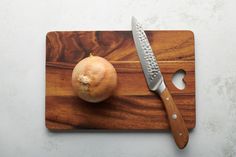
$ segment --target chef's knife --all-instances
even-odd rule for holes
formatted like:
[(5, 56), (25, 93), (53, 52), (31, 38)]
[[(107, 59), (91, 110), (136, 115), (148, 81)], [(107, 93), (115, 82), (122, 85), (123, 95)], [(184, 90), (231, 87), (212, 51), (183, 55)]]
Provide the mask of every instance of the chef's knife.
[(132, 17), (132, 32), (135, 43), (135, 44), (137, 51), (146, 80), (149, 90), (150, 90), (159, 94), (164, 104), (167, 114), (169, 122), (170, 127), (176, 143), (179, 148), (182, 149), (187, 145), (189, 137), (188, 131), (186, 127), (185, 123), (171, 95), (166, 86), (162, 75), (155, 56), (150, 45), (147, 37), (140, 23), (137, 22), (136, 18)]

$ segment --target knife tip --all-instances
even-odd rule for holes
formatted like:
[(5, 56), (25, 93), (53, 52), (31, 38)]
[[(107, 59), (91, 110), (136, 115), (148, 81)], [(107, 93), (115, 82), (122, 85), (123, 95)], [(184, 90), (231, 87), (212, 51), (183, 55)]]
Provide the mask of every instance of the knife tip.
[(131, 23), (132, 27), (136, 26), (137, 22), (137, 19), (133, 16), (132, 15)]
[(137, 20), (133, 15), (131, 19), (132, 19), (132, 22), (138, 21)]

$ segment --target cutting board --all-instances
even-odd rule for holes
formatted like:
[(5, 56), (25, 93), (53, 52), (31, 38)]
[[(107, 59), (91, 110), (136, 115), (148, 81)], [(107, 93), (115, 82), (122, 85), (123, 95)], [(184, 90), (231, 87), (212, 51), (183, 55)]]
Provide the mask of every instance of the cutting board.
[[(104, 130), (163, 130), (169, 129), (167, 117), (163, 104), (159, 96), (149, 91), (144, 78), (134, 43), (131, 31), (75, 31), (71, 32), (49, 32), (46, 37), (46, 100), (45, 119), (46, 127), (51, 130), (101, 129)], [(195, 107), (195, 68), (194, 45), (194, 34), (190, 31), (146, 31), (152, 47), (160, 65), (161, 72), (163, 73), (164, 79), (179, 109), (188, 128), (190, 129), (195, 127), (196, 118)], [(89, 56), (91, 53), (105, 58), (113, 64), (118, 74), (118, 86), (113, 96), (103, 102), (96, 104), (88, 103), (75, 96), (72, 89), (71, 80), (72, 70), (77, 63), (84, 58)], [(179, 90), (172, 82), (173, 73), (181, 69), (186, 72), (184, 79), (186, 85), (185, 89)]]

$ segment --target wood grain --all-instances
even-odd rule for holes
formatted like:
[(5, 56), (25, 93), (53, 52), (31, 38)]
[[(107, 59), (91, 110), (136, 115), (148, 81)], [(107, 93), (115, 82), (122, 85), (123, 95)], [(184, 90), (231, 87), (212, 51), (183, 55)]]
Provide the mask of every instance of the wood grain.
[[(148, 90), (136, 51), (133, 40), (132, 35), (130, 31), (81, 31), (79, 32), (49, 32), (46, 37), (46, 109), (45, 111), (46, 125), (47, 129), (60, 130), (89, 129), (125, 129), (140, 129), (149, 130), (169, 129), (166, 112), (163, 107), (163, 104), (159, 96), (153, 93)], [(194, 37), (192, 32), (188, 31), (147, 31), (147, 35), (157, 58), (166, 83), (179, 109), (188, 128), (195, 128), (195, 69), (194, 46)], [(118, 86), (116, 91), (112, 97), (102, 103), (96, 104), (91, 104), (83, 101), (76, 97), (72, 90), (71, 81), (71, 76), (73, 68), (79, 61), (90, 54), (91, 52), (96, 55), (104, 57), (112, 63), (118, 72)], [(177, 89), (173, 84), (171, 80), (174, 73), (180, 69), (186, 70), (186, 75), (184, 79), (186, 83), (186, 88), (182, 90)]]

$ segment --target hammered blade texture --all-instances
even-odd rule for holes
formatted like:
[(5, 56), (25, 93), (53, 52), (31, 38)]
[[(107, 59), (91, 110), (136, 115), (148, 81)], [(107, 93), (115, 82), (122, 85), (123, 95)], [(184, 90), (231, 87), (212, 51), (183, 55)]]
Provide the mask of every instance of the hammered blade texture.
[(148, 79), (151, 81), (155, 79), (155, 78), (160, 80), (161, 76), (160, 70), (153, 52), (146, 35), (142, 28), (141, 23), (140, 25), (137, 21), (136, 26), (136, 31), (138, 39), (140, 42), (141, 48), (143, 49), (145, 62), (145, 66), (147, 67), (148, 75)]

